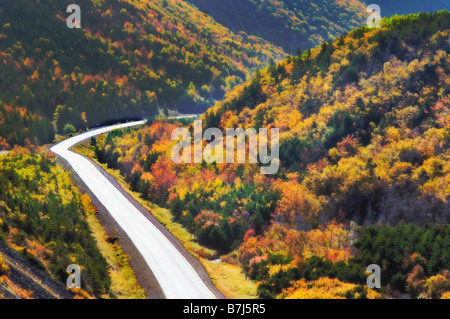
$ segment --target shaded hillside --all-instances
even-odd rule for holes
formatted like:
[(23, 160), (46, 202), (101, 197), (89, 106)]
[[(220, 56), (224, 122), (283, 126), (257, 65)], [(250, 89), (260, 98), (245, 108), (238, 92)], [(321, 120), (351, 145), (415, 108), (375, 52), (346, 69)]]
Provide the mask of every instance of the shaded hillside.
[(44, 272), (22, 256), (9, 247), (0, 239), (0, 299), (55, 299), (71, 299), (73, 297), (66, 289), (62, 282), (55, 281), (49, 274)]
[(68, 1), (47, 0), (36, 2), (25, 0), (4, 0), (0, 6), (0, 148), (7, 148), (17, 144), (24, 145), (27, 138), (33, 143), (43, 144), (52, 141), (55, 132), (63, 132), (65, 124), (72, 124), (76, 130), (119, 119), (138, 118), (153, 115), (160, 109), (175, 109), (187, 113), (196, 113), (204, 110), (233, 86), (247, 79), (255, 69), (273, 59), (278, 60), (285, 55), (282, 50), (255, 37), (236, 35), (181, 0), (147, 1), (99, 1), (83, 0), (76, 2), (81, 8), (82, 29), (69, 29), (66, 25)]
[(212, 16), (220, 23), (228, 27), (235, 32), (243, 31), (250, 35), (256, 35), (284, 48), (287, 52), (294, 54), (298, 48), (305, 50), (310, 47), (314, 47), (322, 42), (335, 37), (364, 24), (367, 15), (366, 8), (359, 0), (348, 0), (344, 1), (328, 0), (313, 1), (309, 0), (287, 0), (283, 1), (265, 0), (188, 0), (201, 10)]
[[(450, 10), (450, 2), (446, 0), (435, 0), (431, 1), (413, 0), (398, 0), (394, 1), (390, 0), (379, 0), (375, 2), (380, 6), (382, 17), (389, 17), (395, 14), (401, 15), (405, 15), (413, 13), (426, 12), (434, 12), (440, 10)], [(374, 3), (374, 1), (370, 0), (362, 0), (368, 5)]]

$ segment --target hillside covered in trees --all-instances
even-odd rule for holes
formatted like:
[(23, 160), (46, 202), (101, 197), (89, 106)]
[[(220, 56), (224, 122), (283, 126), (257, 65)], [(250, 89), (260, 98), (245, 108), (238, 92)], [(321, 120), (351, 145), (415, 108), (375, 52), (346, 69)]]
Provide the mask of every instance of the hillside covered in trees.
[[(32, 147), (28, 149), (17, 146), (7, 154), (0, 154), (0, 299), (44, 299), (61, 298), (68, 299), (115, 298), (126, 299), (147, 297), (147, 292), (140, 286), (130, 265), (131, 259), (123, 250), (116, 230), (107, 233), (101, 226), (98, 216), (99, 211), (86, 193), (81, 193), (75, 184), (70, 173), (65, 171), (55, 158), (54, 154), (41, 148)], [(69, 275), (67, 267), (73, 264), (79, 265), (81, 272), (81, 288), (68, 288), (66, 283)]]
[(337, 36), (356, 27), (362, 26), (365, 22), (367, 17), (366, 6), (358, 0), (349, 0), (345, 1), (327, 0), (314, 1), (310, 0), (286, 0), (282, 1), (268, 0), (188, 0), (201, 10), (215, 18), (220, 23), (236, 32), (242, 31), (252, 35), (256, 35), (284, 48), (289, 53), (294, 54), (298, 48), (305, 50)]
[[(431, 1), (413, 0), (398, 0), (394, 1), (388, 0), (379, 0), (375, 2), (381, 7), (381, 15), (384, 17), (390, 17), (396, 14), (399, 15), (405, 15), (414, 13), (425, 12), (434, 12), (440, 10), (450, 10), (450, 3), (446, 0), (435, 0)], [(374, 1), (370, 0), (365, 0), (361, 1), (368, 5), (374, 3)]]
[(331, 0), (314, 1), (310, 0), (285, 0), (281, 1), (269, 0), (188, 0), (206, 14), (210, 15), (217, 21), (235, 32), (242, 32), (260, 37), (284, 48), (286, 52), (294, 54), (298, 48), (306, 50), (338, 36), (354, 28), (364, 25), (369, 14), (366, 9), (368, 5), (375, 3), (380, 6), (382, 17), (390, 17), (396, 14), (401, 15), (423, 12), (433, 12), (444, 9), (450, 10), (450, 3), (445, 0), (424, 1), (420, 0), (381, 0), (375, 2), (371, 0), (347, 0), (343, 1)]
[[(259, 283), (258, 294), (264, 298), (376, 298), (384, 296), (405, 296), (425, 298), (448, 298), (450, 289), (449, 256), (450, 230), (450, 169), (449, 162), (450, 58), (450, 12), (441, 12), (393, 17), (382, 21), (381, 29), (360, 28), (298, 55), (289, 57), (256, 73), (253, 79), (237, 87), (202, 116), (204, 128), (280, 128), (280, 169), (276, 175), (261, 175), (258, 164), (175, 164), (171, 159), (171, 150), (176, 142), (170, 140), (173, 129), (190, 123), (154, 120), (141, 129), (111, 132), (90, 142), (99, 160), (121, 171), (133, 190), (140, 192), (143, 197), (170, 209), (175, 219), (195, 235), (198, 241), (223, 253), (223, 259), (242, 266), (247, 276)], [(365, 268), (372, 263), (378, 263), (385, 274), (381, 291), (367, 290)]]
[[(68, 275), (65, 269), (71, 264), (82, 264), (82, 290), (72, 290), (75, 295), (86, 297), (99, 297), (110, 294), (111, 279), (108, 272), (108, 264), (100, 252), (88, 226), (86, 219), (88, 213), (93, 214), (95, 209), (87, 195), (81, 195), (71, 180), (69, 173), (62, 171), (51, 153), (33, 153), (26, 149), (17, 147), (7, 155), (0, 156), (0, 241), (5, 242), (33, 265), (48, 274), (53, 278), (65, 285)], [(9, 277), (10, 271), (0, 253), (0, 286), (14, 291), (14, 279)], [(34, 298), (33, 294), (25, 288), (21, 288), (18, 295), (22, 298)]]
[(121, 0), (102, 1), (84, 0), (76, 1), (81, 9), (81, 29), (69, 29), (66, 25), (68, 1), (45, 0), (37, 2), (25, 0), (4, 0), (0, 6), (0, 149), (7, 149), (17, 144), (44, 144), (52, 141), (55, 133), (63, 133), (65, 124), (70, 124), (77, 130), (95, 126), (106, 122), (154, 115), (161, 109), (175, 109), (185, 113), (197, 113), (203, 111), (236, 85), (246, 80), (259, 67), (267, 64), (270, 59), (278, 60), (284, 56), (284, 51), (259, 38), (242, 34), (234, 34), (184, 1), (176, 0), (141, 1)]

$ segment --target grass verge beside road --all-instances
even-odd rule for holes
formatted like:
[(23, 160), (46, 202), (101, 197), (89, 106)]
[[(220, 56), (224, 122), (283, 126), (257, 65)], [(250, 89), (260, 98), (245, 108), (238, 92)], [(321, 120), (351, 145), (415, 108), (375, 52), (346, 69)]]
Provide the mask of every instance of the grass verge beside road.
[[(129, 259), (120, 246), (116, 243), (109, 242), (107, 234), (96, 217), (93, 211), (88, 214), (86, 219), (92, 231), (92, 234), (97, 243), (99, 249), (110, 267), (109, 272), (111, 279), (111, 292), (117, 299), (143, 299), (147, 298), (145, 290), (141, 288), (137, 281), (133, 270), (129, 264)], [(110, 296), (105, 296), (103, 297), (107, 298)]]

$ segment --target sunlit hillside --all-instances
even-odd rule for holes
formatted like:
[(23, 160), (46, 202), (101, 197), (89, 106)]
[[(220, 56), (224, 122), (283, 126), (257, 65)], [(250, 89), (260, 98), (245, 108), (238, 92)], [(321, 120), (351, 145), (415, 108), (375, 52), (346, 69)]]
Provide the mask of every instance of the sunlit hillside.
[[(245, 84), (240, 85), (201, 117), (205, 128), (255, 127), (280, 128), (280, 159), (282, 167), (276, 175), (261, 175), (258, 164), (175, 164), (171, 159), (171, 131), (183, 123), (150, 122), (146, 128), (124, 132), (117, 131), (101, 137), (92, 144), (99, 159), (120, 170), (132, 187), (149, 200), (170, 208), (175, 219), (194, 234), (199, 242), (228, 254), (226, 258), (239, 262), (248, 276), (261, 283), (258, 290), (261, 297), (294, 297), (330, 296), (352, 298), (379, 296), (363, 287), (347, 286), (343, 283), (361, 283), (364, 279), (364, 269), (373, 259), (390, 274), (383, 279), (385, 297), (405, 292), (415, 297), (440, 297), (449, 281), (447, 244), (449, 240), (450, 196), (449, 138), (450, 64), (449, 55), (450, 15), (447, 10), (438, 13), (404, 16), (384, 20), (380, 29), (360, 28), (303, 54), (270, 65)], [(306, 292), (305, 286), (315, 288)], [(436, 281), (444, 284), (436, 288)]]

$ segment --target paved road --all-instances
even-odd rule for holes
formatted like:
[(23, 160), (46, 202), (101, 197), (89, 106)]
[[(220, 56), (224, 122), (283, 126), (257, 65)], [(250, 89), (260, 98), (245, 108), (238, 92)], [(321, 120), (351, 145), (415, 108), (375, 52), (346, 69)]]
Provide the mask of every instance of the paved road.
[(115, 129), (142, 125), (146, 121), (139, 121), (96, 129), (69, 138), (52, 147), (51, 151), (65, 159), (96, 197), (106, 208), (111, 215), (128, 235), (151, 269), (160, 285), (167, 299), (214, 299), (214, 295), (201, 279), (195, 270), (186, 259), (172, 244), (125, 196), (107, 180), (95, 166), (85, 158), (69, 149), (79, 143), (92, 137)]

